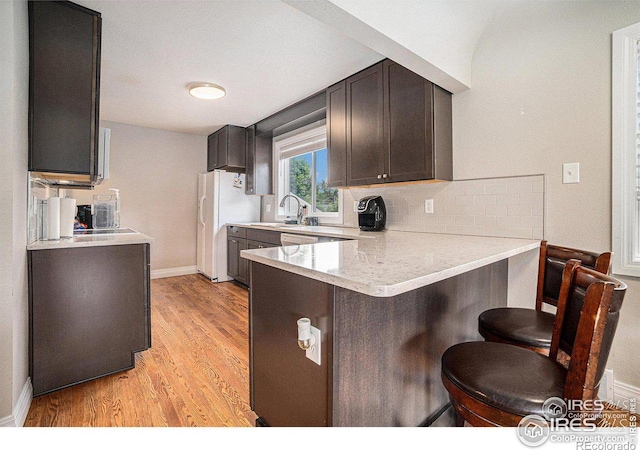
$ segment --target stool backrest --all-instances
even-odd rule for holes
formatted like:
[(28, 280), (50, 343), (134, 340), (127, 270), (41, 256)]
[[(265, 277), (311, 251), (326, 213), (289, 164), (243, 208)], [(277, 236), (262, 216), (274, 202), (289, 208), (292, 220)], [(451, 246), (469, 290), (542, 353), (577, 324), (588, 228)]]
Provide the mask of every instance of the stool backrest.
[(557, 307), (557, 302), (560, 290), (563, 270), (568, 260), (573, 259), (579, 260), (582, 266), (586, 266), (604, 274), (608, 274), (612, 252), (598, 253), (565, 247), (550, 245), (545, 241), (542, 241), (540, 251), (537, 294), (536, 299), (536, 309), (541, 310), (543, 302)]
[(597, 394), (598, 386), (604, 372), (618, 322), (621, 307), (627, 287), (623, 282), (589, 268), (580, 265), (579, 260), (571, 260), (566, 263), (563, 274), (554, 329), (549, 357), (557, 362), (560, 349), (570, 356), (568, 371), (564, 391), (565, 399), (593, 399)]

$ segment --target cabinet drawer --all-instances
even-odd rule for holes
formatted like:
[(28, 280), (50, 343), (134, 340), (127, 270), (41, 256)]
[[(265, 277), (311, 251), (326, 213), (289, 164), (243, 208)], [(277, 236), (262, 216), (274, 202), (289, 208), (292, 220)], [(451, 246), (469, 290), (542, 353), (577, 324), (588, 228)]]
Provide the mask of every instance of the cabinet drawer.
[(227, 237), (229, 238), (233, 237), (238, 238), (246, 238), (247, 236), (247, 229), (242, 227), (232, 226), (227, 226)]
[(248, 228), (246, 231), (246, 238), (253, 241), (257, 241), (263, 243), (267, 243), (279, 246), (281, 245), (280, 240), (280, 232), (264, 230)]
[(271, 248), (273, 247), (280, 246), (280, 244), (277, 244), (264, 242), (249, 240), (247, 241), (248, 245), (248, 248), (251, 249)]

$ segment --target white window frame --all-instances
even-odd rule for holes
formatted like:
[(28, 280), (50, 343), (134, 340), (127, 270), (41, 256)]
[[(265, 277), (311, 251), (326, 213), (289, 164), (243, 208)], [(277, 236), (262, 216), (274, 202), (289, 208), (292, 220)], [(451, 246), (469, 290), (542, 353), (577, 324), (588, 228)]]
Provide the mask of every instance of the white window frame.
[[(294, 215), (291, 211), (288, 215), (284, 208), (279, 207), (279, 203), (284, 195), (283, 192), (288, 192), (288, 171), (281, 162), (280, 155), (284, 148), (289, 147), (297, 142), (309, 139), (324, 139), (326, 144), (326, 125), (324, 120), (317, 122), (276, 137), (273, 140), (273, 160), (274, 186), (276, 215), (275, 216), (276, 221), (284, 221), (288, 216), (295, 219)], [(343, 224), (343, 213), (344, 209), (343, 198), (343, 191), (338, 189), (338, 213), (326, 213), (309, 211), (307, 216), (318, 217), (321, 224)], [(285, 207), (291, 202), (295, 205), (295, 201), (287, 200)]]
[(638, 41), (640, 41), (640, 23), (613, 32), (612, 45), (612, 248), (613, 252), (612, 273), (619, 275), (640, 277), (640, 221), (636, 189), (637, 142), (638, 86)]

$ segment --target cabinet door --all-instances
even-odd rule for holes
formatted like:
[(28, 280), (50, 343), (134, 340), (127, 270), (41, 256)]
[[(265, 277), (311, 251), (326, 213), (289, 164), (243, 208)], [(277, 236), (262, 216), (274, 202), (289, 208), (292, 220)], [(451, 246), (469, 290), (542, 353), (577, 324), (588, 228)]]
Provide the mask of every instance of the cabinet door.
[(207, 154), (207, 171), (213, 171), (216, 167), (217, 162), (218, 158), (218, 145), (217, 132), (208, 137)]
[(385, 111), (385, 141), (389, 146), (389, 151), (385, 163), (385, 168), (383, 176), (385, 182), (392, 182), (429, 179), (433, 177), (433, 148), (432, 99), (432, 83), (402, 66), (386, 59), (384, 63)]
[(256, 194), (255, 189), (255, 125), (246, 128), (245, 164), (245, 194), (250, 195)]
[(248, 260), (240, 256), (240, 251), (248, 249), (247, 240), (244, 239), (239, 241), (238, 256), (238, 276), (236, 280), (244, 284), (248, 284)]
[(385, 146), (383, 133), (384, 119), (384, 109), (383, 68), (381, 62), (351, 77), (346, 80), (347, 108), (347, 181), (349, 186), (371, 184), (383, 182)]
[(347, 152), (346, 119), (346, 83), (344, 80), (327, 89), (326, 94), (326, 124), (328, 156), (328, 187), (343, 187), (347, 185)]
[(237, 279), (240, 275), (239, 256), (241, 239), (232, 238), (227, 240), (227, 275), (232, 278)]
[(217, 132), (217, 156), (215, 168), (224, 168), (228, 163), (228, 127), (226, 126)]
[(98, 161), (99, 99), (101, 25), (100, 14), (70, 2), (28, 2), (30, 43), (29, 62), (30, 87), (29, 104), (29, 170), (35, 171), (90, 175), (91, 181), (95, 181)]

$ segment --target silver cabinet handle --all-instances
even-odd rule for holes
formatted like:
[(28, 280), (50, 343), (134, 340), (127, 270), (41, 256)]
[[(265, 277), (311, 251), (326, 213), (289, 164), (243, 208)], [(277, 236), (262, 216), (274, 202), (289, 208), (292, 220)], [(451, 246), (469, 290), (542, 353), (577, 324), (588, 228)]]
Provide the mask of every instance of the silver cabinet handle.
[(377, 179), (381, 179), (382, 177), (382, 175), (377, 175)]
[(383, 174), (382, 178), (386, 179), (388, 176), (386, 173), (384, 174)]

